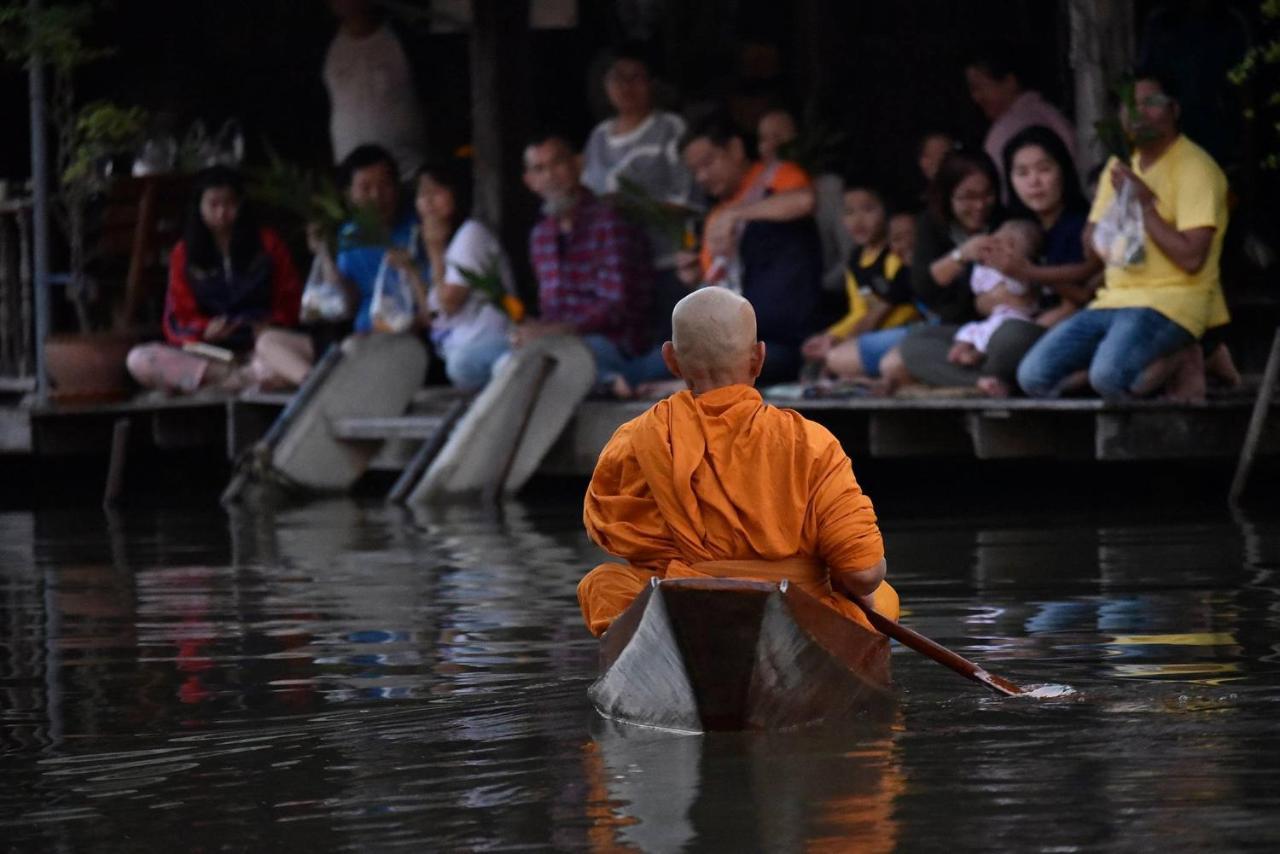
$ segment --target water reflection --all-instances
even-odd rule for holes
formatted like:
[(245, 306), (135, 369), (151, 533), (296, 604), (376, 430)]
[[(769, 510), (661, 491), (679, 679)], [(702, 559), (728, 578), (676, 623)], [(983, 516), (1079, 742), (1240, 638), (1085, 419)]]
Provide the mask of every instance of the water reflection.
[(569, 498), (486, 513), (458, 507), (414, 512), (347, 500), (235, 510), (168, 508), (112, 514), (70, 511), (0, 514), (0, 837), (16, 848), (138, 848), (197, 838), (201, 847), (474, 849), (517, 846), (571, 850), (911, 850), (946, 840), (958, 848), (1190, 847), (1230, 839), (1280, 843), (1280, 733), (1273, 714), (1280, 696), (1280, 525), (1272, 518), (1138, 515), (1100, 520), (1038, 516), (886, 522), (890, 566), (912, 626), (1019, 682), (1070, 684), (1076, 692), (1041, 701), (1003, 701), (903, 649), (893, 653), (899, 700), (893, 720), (812, 732), (679, 737), (596, 720), (584, 693), (595, 669), (595, 645), (581, 627), (573, 585), (600, 557), (581, 533), (577, 503)]
[(719, 850), (839, 850), (855, 839), (859, 852), (893, 851), (900, 833), (893, 814), (895, 798), (906, 788), (894, 735), (902, 727), (900, 716), (894, 722), (869, 722), (811, 732), (693, 736), (668, 733), (602, 721), (593, 726), (593, 737), (583, 748), (585, 774), (590, 782), (587, 810), (593, 821), (589, 837), (593, 851), (679, 851), (697, 840), (714, 841)]

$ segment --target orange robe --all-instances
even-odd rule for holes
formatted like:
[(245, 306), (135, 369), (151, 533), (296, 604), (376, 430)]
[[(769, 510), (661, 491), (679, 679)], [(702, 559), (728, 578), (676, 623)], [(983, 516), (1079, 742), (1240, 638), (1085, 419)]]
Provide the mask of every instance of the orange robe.
[[(619, 428), (600, 456), (584, 502), (584, 521), (589, 537), (607, 552), (629, 562), (601, 564), (578, 585), (578, 597), (588, 628), (599, 637), (654, 577), (726, 576), (789, 580), (851, 619), (868, 626), (863, 613), (843, 595), (832, 590), (830, 574), (869, 569), (885, 555), (871, 500), (860, 491), (848, 457), (830, 431), (792, 411), (765, 404), (754, 387), (735, 384), (694, 397), (688, 390), (675, 394)], [(898, 594), (885, 582), (875, 592), (874, 605), (881, 614), (898, 619)]]

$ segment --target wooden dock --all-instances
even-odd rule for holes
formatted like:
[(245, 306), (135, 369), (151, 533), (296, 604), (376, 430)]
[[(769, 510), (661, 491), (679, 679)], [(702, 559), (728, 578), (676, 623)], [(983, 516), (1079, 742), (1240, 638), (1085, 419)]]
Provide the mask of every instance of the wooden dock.
[[(937, 397), (913, 398), (777, 401), (778, 405), (789, 407), (828, 427), (854, 459), (958, 458), (993, 460), (1025, 458), (1100, 462), (1235, 458), (1240, 452), (1252, 407), (1252, 396), (1241, 396), (1196, 404), (1138, 401), (1112, 405), (1096, 399), (1044, 400)], [(643, 411), (647, 404), (589, 401), (581, 406), (576, 418), (543, 466), (545, 473), (584, 474), (591, 471), (599, 451), (619, 425)], [(1262, 442), (1263, 454), (1280, 456), (1280, 419), (1272, 418)]]
[[(983, 460), (1042, 459), (1090, 462), (1233, 459), (1241, 452), (1254, 397), (1242, 394), (1193, 405), (1148, 400), (1112, 405), (1096, 399), (1042, 400), (947, 397), (773, 400), (831, 428), (854, 459), (958, 458)], [(160, 398), (149, 394), (125, 401), (88, 405), (0, 406), (0, 454), (41, 457), (109, 453), (115, 425), (126, 419), (135, 438), (161, 450), (206, 448), (232, 462), (264, 434), (289, 399), (287, 395), (256, 393), (232, 396), (201, 393), (190, 397)], [(438, 426), (459, 395), (451, 388), (428, 387), (417, 393), (408, 414), (392, 418), (346, 418), (333, 425), (336, 435), (349, 441), (377, 443), (381, 446), (373, 464), (374, 470), (399, 471)], [(590, 400), (583, 403), (539, 471), (547, 474), (585, 476), (591, 473), (599, 452), (619, 425), (642, 412), (651, 403)], [(1280, 456), (1280, 418), (1271, 417), (1260, 443), (1260, 456)]]

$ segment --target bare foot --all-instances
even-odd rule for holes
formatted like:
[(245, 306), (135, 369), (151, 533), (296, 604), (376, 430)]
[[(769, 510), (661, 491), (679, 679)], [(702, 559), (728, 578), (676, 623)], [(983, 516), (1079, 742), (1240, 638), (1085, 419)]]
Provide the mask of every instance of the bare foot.
[(610, 391), (615, 398), (621, 400), (628, 400), (634, 398), (636, 395), (635, 391), (625, 379), (621, 375), (617, 375), (610, 381), (609, 385)]
[(1164, 397), (1172, 401), (1186, 403), (1204, 402), (1206, 395), (1205, 363), (1201, 349), (1197, 343), (1186, 348), (1179, 354), (1164, 389)]
[(949, 362), (955, 364), (963, 366), (973, 366), (979, 363), (982, 359), (982, 354), (971, 344), (964, 342), (955, 342), (949, 351), (947, 357)]
[(1010, 389), (1004, 382), (997, 378), (992, 376), (979, 377), (975, 384), (978, 390), (988, 397), (995, 398), (1006, 398), (1010, 396)]
[(1205, 371), (1208, 379), (1216, 380), (1227, 388), (1238, 388), (1242, 383), (1242, 378), (1235, 365), (1229, 349), (1225, 343), (1220, 343), (1205, 360)]
[(859, 385), (864, 386), (868, 391), (868, 395), (874, 397), (889, 397), (894, 393), (894, 389), (893, 385), (889, 380), (882, 378), (873, 379), (864, 377), (854, 381)]

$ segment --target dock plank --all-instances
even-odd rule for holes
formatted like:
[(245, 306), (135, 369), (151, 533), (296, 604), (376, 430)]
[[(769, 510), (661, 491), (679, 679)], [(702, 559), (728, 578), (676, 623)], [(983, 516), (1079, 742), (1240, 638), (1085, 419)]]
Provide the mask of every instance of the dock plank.
[(434, 415), (406, 415), (406, 416), (371, 418), (344, 418), (336, 420), (331, 426), (333, 434), (340, 439), (356, 441), (378, 441), (398, 439), (411, 439), (424, 440), (433, 436), (443, 422), (443, 417)]

